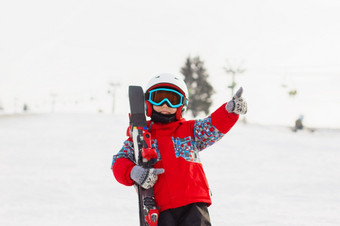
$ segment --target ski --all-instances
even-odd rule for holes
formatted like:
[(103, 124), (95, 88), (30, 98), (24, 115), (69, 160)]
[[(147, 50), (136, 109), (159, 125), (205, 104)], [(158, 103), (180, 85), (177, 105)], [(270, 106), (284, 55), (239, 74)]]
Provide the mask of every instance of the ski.
[[(145, 104), (144, 93), (142, 87), (138, 86), (129, 86), (130, 117), (130, 131), (133, 142), (135, 155), (135, 159), (137, 164), (146, 168), (151, 168), (155, 162), (157, 158), (156, 150), (152, 148), (151, 143), (151, 135), (147, 127), (147, 122), (145, 114)], [(159, 214), (159, 210), (156, 205), (154, 198), (154, 193), (153, 188), (147, 189), (142, 188), (140, 185), (136, 184), (138, 194), (139, 204), (139, 210), (140, 226), (157, 226)]]

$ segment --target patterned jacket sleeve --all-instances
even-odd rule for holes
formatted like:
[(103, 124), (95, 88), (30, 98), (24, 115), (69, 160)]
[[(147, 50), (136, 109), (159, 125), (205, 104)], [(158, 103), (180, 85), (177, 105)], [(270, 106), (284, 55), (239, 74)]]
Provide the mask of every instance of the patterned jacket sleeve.
[(228, 113), (225, 108), (225, 103), (208, 117), (204, 119), (195, 120), (194, 129), (194, 134), (196, 146), (200, 151), (210, 146), (222, 138), (233, 126), (236, 122), (238, 120), (239, 116), (233, 113)]
[(112, 166), (112, 170), (115, 177), (117, 181), (125, 185), (129, 186), (134, 184), (134, 182), (130, 177), (130, 173), (132, 169), (135, 165), (135, 159), (134, 154), (133, 143), (131, 139), (129, 137), (129, 139), (125, 141), (123, 146), (119, 152), (115, 155), (113, 157)]

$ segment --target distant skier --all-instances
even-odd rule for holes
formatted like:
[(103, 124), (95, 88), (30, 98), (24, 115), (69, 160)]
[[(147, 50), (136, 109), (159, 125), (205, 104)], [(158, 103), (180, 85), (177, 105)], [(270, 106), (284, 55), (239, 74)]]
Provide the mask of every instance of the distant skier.
[(152, 169), (146, 169), (135, 164), (133, 145), (131, 137), (126, 140), (121, 150), (113, 157), (112, 170), (117, 181), (125, 185), (130, 186), (136, 183), (145, 188), (154, 187), (155, 198), (157, 205), (160, 209), (159, 226), (174, 226), (178, 225), (203, 226), (211, 225), (210, 219), (207, 207), (212, 204), (208, 184), (199, 156), (199, 152), (221, 139), (234, 125), (238, 119), (239, 115), (247, 113), (247, 103), (242, 97), (242, 88), (235, 94), (232, 100), (224, 104), (209, 116), (203, 119), (186, 121), (182, 116), (188, 105), (188, 89), (183, 80), (171, 74), (162, 74), (152, 78), (148, 83), (145, 94), (147, 110), (146, 115), (152, 118), (148, 123), (152, 139), (152, 146), (157, 152), (157, 161)]
[(295, 132), (298, 130), (302, 130), (304, 128), (303, 123), (303, 117), (304, 119), (303, 115), (298, 116), (300, 117), (295, 121), (295, 126), (293, 130)]

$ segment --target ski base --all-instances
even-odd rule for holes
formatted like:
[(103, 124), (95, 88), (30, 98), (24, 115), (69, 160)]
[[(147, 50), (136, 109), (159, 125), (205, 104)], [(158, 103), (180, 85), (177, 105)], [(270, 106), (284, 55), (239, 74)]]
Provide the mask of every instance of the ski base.
[[(156, 150), (152, 148), (151, 143), (151, 135), (147, 127), (147, 123), (145, 113), (145, 107), (144, 92), (140, 86), (129, 86), (130, 114), (130, 121), (131, 135), (133, 142), (134, 146), (136, 163), (141, 166), (145, 168), (151, 168), (157, 158)], [(154, 193), (153, 188), (147, 189), (143, 189), (140, 185), (136, 184), (138, 193), (139, 204), (139, 208), (140, 226), (157, 226), (158, 222), (159, 214), (159, 208), (157, 208), (156, 203), (154, 199)]]

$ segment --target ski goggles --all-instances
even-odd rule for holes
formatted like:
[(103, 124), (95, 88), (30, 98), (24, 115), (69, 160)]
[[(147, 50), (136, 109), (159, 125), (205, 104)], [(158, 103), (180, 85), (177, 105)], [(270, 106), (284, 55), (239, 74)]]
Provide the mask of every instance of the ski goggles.
[(187, 99), (179, 92), (175, 90), (166, 88), (158, 88), (148, 92), (147, 95), (146, 100), (150, 102), (153, 105), (159, 106), (165, 104), (172, 108), (177, 108), (183, 105), (184, 100), (186, 105), (188, 101), (184, 99)]

